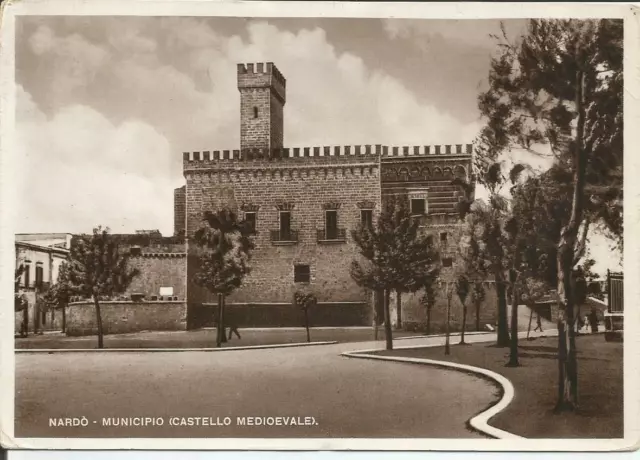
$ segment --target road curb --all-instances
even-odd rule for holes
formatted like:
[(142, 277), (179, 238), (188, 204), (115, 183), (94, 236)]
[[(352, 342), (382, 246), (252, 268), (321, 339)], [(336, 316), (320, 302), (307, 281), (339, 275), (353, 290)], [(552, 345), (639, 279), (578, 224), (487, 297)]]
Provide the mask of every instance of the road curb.
[[(355, 352), (345, 352), (340, 355), (350, 358), (356, 358), (399, 362), (416, 364), (429, 365), (437, 367), (445, 368), (478, 375), (486, 379), (490, 380), (501, 389), (501, 396), (499, 401), (477, 415), (471, 418), (468, 422), (472, 428), (488, 436), (498, 439), (525, 439), (514, 434), (491, 426), (488, 421), (507, 407), (514, 398), (515, 392), (512, 384), (507, 378), (497, 373), (490, 370), (478, 367), (442, 361), (420, 358), (415, 358), (384, 356), (368, 354), (369, 353)], [(403, 347), (403, 349), (414, 348), (425, 348), (423, 347)], [(369, 352), (374, 350), (366, 350)]]
[[(393, 340), (401, 340), (420, 339), (429, 338), (446, 337), (446, 333), (439, 333), (441, 334), (422, 335), (416, 336), (412, 336), (394, 337)], [(484, 335), (495, 334), (495, 332), (485, 331), (473, 331), (469, 332), (465, 332), (465, 336), (476, 335)], [(450, 337), (460, 337), (462, 333), (458, 332), (450, 333)]]
[(217, 348), (104, 348), (100, 349), (94, 348), (86, 349), (15, 349), (15, 353), (78, 353), (95, 352), (99, 353), (108, 352), (135, 353), (134, 352), (148, 353), (167, 352), (219, 352), (264, 349), (287, 348), (337, 344), (337, 341), (325, 341), (323, 342), (306, 342), (286, 344), (261, 345), (237, 347)]
[[(485, 368), (425, 358), (410, 358), (398, 356), (384, 356), (370, 353), (382, 351), (378, 349), (360, 350), (341, 353), (344, 357), (398, 362), (402, 363), (419, 364), (454, 370), (478, 376), (496, 385), (501, 391), (500, 400), (470, 419), (467, 424), (477, 431), (494, 439), (525, 439), (522, 437), (489, 425), (489, 419), (506, 409), (513, 399), (515, 392), (511, 381), (504, 376)], [(428, 346), (416, 345), (394, 348), (398, 350), (407, 350), (421, 348), (429, 348), (442, 346), (440, 343)]]

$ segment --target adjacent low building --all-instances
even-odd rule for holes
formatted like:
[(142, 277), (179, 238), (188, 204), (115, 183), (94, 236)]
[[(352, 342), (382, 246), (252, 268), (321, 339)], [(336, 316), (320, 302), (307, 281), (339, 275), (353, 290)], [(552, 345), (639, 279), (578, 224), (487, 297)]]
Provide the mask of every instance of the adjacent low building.
[(68, 233), (38, 233), (36, 234), (16, 234), (15, 241), (16, 268), (22, 267), (22, 273), (16, 281), (16, 288), (19, 296), (24, 299), (24, 308), (15, 312), (15, 329), (18, 334), (37, 333), (45, 331), (60, 330), (62, 326), (62, 315), (59, 310), (47, 307), (42, 300), (42, 296), (50, 286), (56, 282), (60, 265), (68, 259), (72, 236)]

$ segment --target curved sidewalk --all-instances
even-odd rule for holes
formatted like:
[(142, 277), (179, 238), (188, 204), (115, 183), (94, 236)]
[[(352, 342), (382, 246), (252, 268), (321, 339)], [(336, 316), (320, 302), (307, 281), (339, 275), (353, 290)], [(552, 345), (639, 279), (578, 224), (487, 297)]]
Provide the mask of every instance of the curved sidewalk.
[[(342, 352), (342, 356), (353, 358), (378, 360), (427, 365), (454, 370), (478, 376), (484, 379), (489, 380), (500, 389), (500, 399), (485, 410), (471, 418), (468, 423), (473, 429), (492, 438), (503, 439), (523, 439), (523, 437), (514, 434), (494, 427), (488, 424), (490, 419), (506, 408), (515, 396), (515, 391), (511, 382), (504, 376), (488, 369), (445, 361), (421, 358), (398, 357), (373, 354), (381, 349), (367, 349)], [(408, 346), (393, 347), (395, 349), (413, 349), (429, 347), (439, 347), (444, 346), (445, 337), (426, 337), (428, 341), (421, 340), (419, 344)], [(483, 343), (495, 341), (496, 334), (475, 334), (470, 337), (465, 335), (466, 342)], [(542, 333), (530, 334), (531, 337), (547, 337), (557, 335), (557, 330), (548, 330)], [(526, 332), (521, 332), (518, 337), (526, 338)], [(459, 337), (459, 334), (452, 334), (450, 338)]]

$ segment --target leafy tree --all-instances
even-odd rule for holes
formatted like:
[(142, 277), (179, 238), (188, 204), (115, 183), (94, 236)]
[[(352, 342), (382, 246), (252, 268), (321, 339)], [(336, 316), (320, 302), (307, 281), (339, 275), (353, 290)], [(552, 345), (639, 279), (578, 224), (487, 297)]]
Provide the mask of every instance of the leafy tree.
[(14, 306), (15, 312), (23, 311), (26, 305), (24, 296), (20, 292), (20, 287), (19, 285), (21, 276), (25, 273), (25, 267), (22, 263), (14, 270)]
[(48, 288), (43, 297), (44, 303), (51, 308), (61, 308), (62, 312), (62, 333), (66, 332), (66, 310), (74, 292), (69, 280), (69, 270), (67, 262), (64, 262), (60, 265), (56, 282)]
[(420, 303), (425, 307), (426, 313), (426, 333), (428, 336), (431, 332), (431, 315), (433, 307), (435, 306), (437, 297), (435, 289), (435, 285), (438, 280), (439, 274), (439, 270), (437, 269), (433, 271), (432, 276), (427, 279), (422, 289), (424, 293), (420, 299)]
[(451, 308), (451, 304), (453, 296), (455, 289), (455, 283), (447, 281), (443, 281), (440, 283), (444, 284), (444, 289), (447, 301), (446, 317), (445, 336), (445, 355), (450, 355), (450, 330)]
[(20, 277), (25, 273), (26, 268), (23, 264), (19, 264), (14, 273), (14, 311), (17, 312), (23, 311), (23, 319), (21, 329), (19, 332), (22, 337), (28, 335), (28, 303), (27, 299), (24, 294), (20, 293)]
[(507, 322), (507, 301), (506, 296), (508, 281), (506, 274), (509, 264), (509, 246), (506, 240), (507, 236), (504, 228), (510, 217), (508, 202), (505, 197), (500, 194), (507, 180), (501, 172), (502, 164), (497, 162), (486, 167), (482, 165), (475, 179), (484, 185), (489, 191), (489, 202), (473, 198), (472, 185), (458, 178), (451, 182), (461, 186), (465, 191), (465, 195), (458, 205), (461, 217), (465, 220), (465, 232), (469, 247), (464, 257), (466, 266), (474, 266), (467, 269), (490, 274), (494, 277), (497, 294), (497, 309), (498, 317), (497, 346), (502, 347), (509, 345), (509, 334)]
[(460, 274), (457, 278), (455, 282), (455, 289), (462, 306), (463, 310), (461, 337), (460, 344), (463, 345), (465, 344), (464, 336), (466, 327), (467, 309), (466, 300), (471, 290), (471, 284), (469, 280), (465, 274)]
[(306, 332), (307, 338), (307, 342), (310, 342), (309, 317), (309, 310), (317, 305), (317, 297), (312, 293), (295, 292), (294, 297), (294, 304), (303, 310), (304, 314)]
[(384, 292), (384, 311), (386, 346), (388, 350), (393, 348), (389, 306), (390, 292), (394, 290), (402, 292), (415, 292), (426, 284), (437, 268), (438, 253), (435, 249), (431, 238), (419, 231), (419, 221), (411, 216), (405, 200), (390, 200), (384, 206), (375, 226), (370, 227), (360, 226), (352, 232), (352, 236), (358, 247), (361, 258), (352, 262), (351, 276), (358, 285), (372, 290)]
[(557, 410), (574, 410), (578, 407), (576, 346), (574, 333), (575, 311), (575, 298), (572, 286), (572, 270), (584, 252), (581, 234), (588, 232), (587, 211), (590, 202), (598, 205), (593, 217), (622, 243), (623, 75), (623, 21), (615, 19), (592, 20), (530, 20), (526, 34), (514, 43), (509, 43), (504, 30), (500, 53), (492, 62), (489, 78), (489, 89), (479, 96), (479, 107), (487, 123), (480, 136), (482, 156), (491, 160), (514, 147), (537, 153), (546, 144), (559, 169), (571, 176), (571, 206), (567, 222), (563, 224), (557, 244), (557, 290), (560, 307), (558, 346), (559, 369)]
[(225, 337), (224, 314), (225, 298), (235, 290), (240, 287), (245, 277), (250, 271), (249, 260), (254, 245), (250, 237), (252, 231), (248, 222), (238, 219), (236, 215), (232, 210), (225, 208), (215, 212), (205, 211), (202, 227), (196, 231), (194, 237), (200, 265), (198, 270), (194, 277), (194, 281), (218, 296), (217, 347), (221, 347)]
[(460, 264), (458, 269), (459, 273), (469, 280), (470, 286), (470, 291), (469, 293), (472, 305), (475, 307), (475, 330), (480, 331), (480, 308), (486, 297), (483, 281), (487, 278), (487, 263), (482, 250), (482, 244), (479, 240), (482, 234), (479, 221), (475, 219), (468, 219), (467, 224), (460, 240), (458, 249)]
[(139, 271), (128, 267), (129, 255), (120, 250), (118, 241), (109, 233), (109, 228), (96, 227), (91, 235), (82, 235), (76, 239), (70, 250), (67, 272), (69, 291), (77, 295), (93, 300), (95, 306), (98, 337), (98, 348), (104, 348), (103, 337), (103, 327), (100, 306), (100, 300), (125, 292), (134, 277), (138, 275)]
[(480, 318), (480, 308), (482, 304), (486, 298), (486, 292), (482, 281), (476, 281), (472, 283), (472, 288), (470, 293), (471, 297), (471, 301), (474, 306), (475, 310), (475, 331), (481, 331)]

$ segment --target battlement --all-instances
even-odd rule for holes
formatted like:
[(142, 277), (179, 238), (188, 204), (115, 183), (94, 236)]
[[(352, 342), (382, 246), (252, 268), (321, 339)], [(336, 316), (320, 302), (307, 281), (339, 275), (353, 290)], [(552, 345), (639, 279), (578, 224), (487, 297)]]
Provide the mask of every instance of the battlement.
[(449, 156), (471, 156), (473, 151), (473, 144), (436, 145), (432, 146), (387, 146), (377, 145), (327, 146), (304, 147), (300, 148), (256, 149), (183, 152), (183, 162), (186, 164), (194, 162), (228, 160), (285, 160), (289, 158), (322, 157), (327, 158), (334, 157), (377, 156), (383, 160), (388, 159), (413, 158), (417, 157), (432, 158), (445, 158)]
[(237, 64), (237, 81), (239, 90), (248, 89), (268, 88), (284, 103), (286, 99), (286, 79), (272, 62), (260, 63)]
[(244, 63), (237, 64), (237, 69), (238, 75), (255, 74), (271, 75), (278, 82), (284, 87), (286, 87), (286, 79), (282, 74), (272, 62), (267, 62), (265, 63), (252, 63), (242, 64)]

